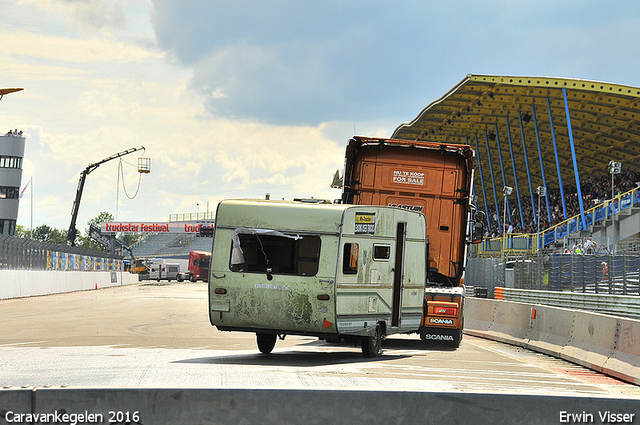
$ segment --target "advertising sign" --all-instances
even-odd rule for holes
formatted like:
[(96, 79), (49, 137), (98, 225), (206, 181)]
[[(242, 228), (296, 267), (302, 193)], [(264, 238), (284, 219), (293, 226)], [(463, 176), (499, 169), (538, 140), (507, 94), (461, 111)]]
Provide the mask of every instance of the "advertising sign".
[(199, 234), (201, 226), (211, 226), (211, 222), (204, 223), (188, 222), (105, 222), (101, 224), (101, 233), (106, 234), (123, 233), (127, 234), (138, 233), (172, 233), (195, 234)]

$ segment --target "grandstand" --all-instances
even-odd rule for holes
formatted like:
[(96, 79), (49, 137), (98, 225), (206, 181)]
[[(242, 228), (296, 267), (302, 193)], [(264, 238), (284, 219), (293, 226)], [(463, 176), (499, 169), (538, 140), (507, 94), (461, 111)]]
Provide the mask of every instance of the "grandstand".
[[(608, 166), (611, 161), (623, 163), (623, 170), (639, 171), (640, 164), (640, 88), (571, 78), (500, 76), (469, 74), (443, 96), (426, 106), (413, 121), (401, 125), (392, 133), (393, 138), (430, 141), (453, 144), (468, 144), (476, 149), (476, 161), (474, 194), (479, 208), (490, 213), (487, 229), (491, 235), (503, 236), (510, 224), (520, 224), (521, 230), (544, 229), (570, 219), (573, 214), (578, 214), (577, 226), (572, 229), (575, 236), (598, 232), (603, 236), (610, 237), (613, 222), (588, 223), (588, 210), (595, 206), (590, 189), (581, 187), (586, 176), (605, 182), (612, 177)], [(632, 225), (625, 229), (616, 219), (616, 239), (623, 239), (639, 235)], [(605, 200), (615, 203), (611, 198), (611, 186), (606, 185), (606, 198), (598, 196), (600, 203)], [(537, 195), (537, 187), (547, 187), (546, 194)], [(615, 193), (631, 189), (618, 188), (616, 183)], [(555, 243), (558, 238), (550, 238), (549, 243)], [(634, 214), (636, 210), (630, 209), (627, 214)], [(540, 201), (543, 206), (537, 214)]]

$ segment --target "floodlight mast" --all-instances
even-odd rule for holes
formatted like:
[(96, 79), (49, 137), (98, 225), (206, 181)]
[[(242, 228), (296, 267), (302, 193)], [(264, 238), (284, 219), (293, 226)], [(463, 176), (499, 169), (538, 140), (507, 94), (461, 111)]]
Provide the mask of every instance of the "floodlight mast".
[(86, 178), (86, 176), (102, 164), (111, 160), (116, 159), (134, 152), (141, 150), (145, 150), (145, 146), (140, 146), (138, 147), (129, 149), (104, 159), (96, 163), (90, 164), (81, 172), (77, 190), (71, 214), (72, 216), (70, 225), (68, 230), (67, 239), (71, 246), (75, 246), (75, 240), (77, 235), (76, 222), (81, 198)]

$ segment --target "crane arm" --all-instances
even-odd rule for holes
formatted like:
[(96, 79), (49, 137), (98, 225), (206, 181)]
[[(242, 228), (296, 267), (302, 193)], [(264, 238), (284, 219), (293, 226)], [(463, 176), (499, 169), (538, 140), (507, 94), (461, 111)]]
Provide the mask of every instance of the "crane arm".
[(72, 209), (72, 216), (70, 225), (68, 230), (67, 239), (71, 246), (75, 246), (75, 240), (77, 235), (76, 222), (80, 203), (87, 175), (104, 163), (121, 157), (140, 150), (145, 150), (145, 146), (137, 146), (139, 147), (129, 149), (113, 155), (98, 162), (88, 165), (81, 173)]

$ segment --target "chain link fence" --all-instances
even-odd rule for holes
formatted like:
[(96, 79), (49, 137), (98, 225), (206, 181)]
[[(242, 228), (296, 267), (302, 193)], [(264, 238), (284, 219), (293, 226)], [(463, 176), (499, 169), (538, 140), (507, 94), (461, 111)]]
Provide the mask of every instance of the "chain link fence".
[(121, 270), (123, 257), (119, 255), (56, 244), (43, 242), (4, 234), (0, 234), (0, 269), (17, 270)]

